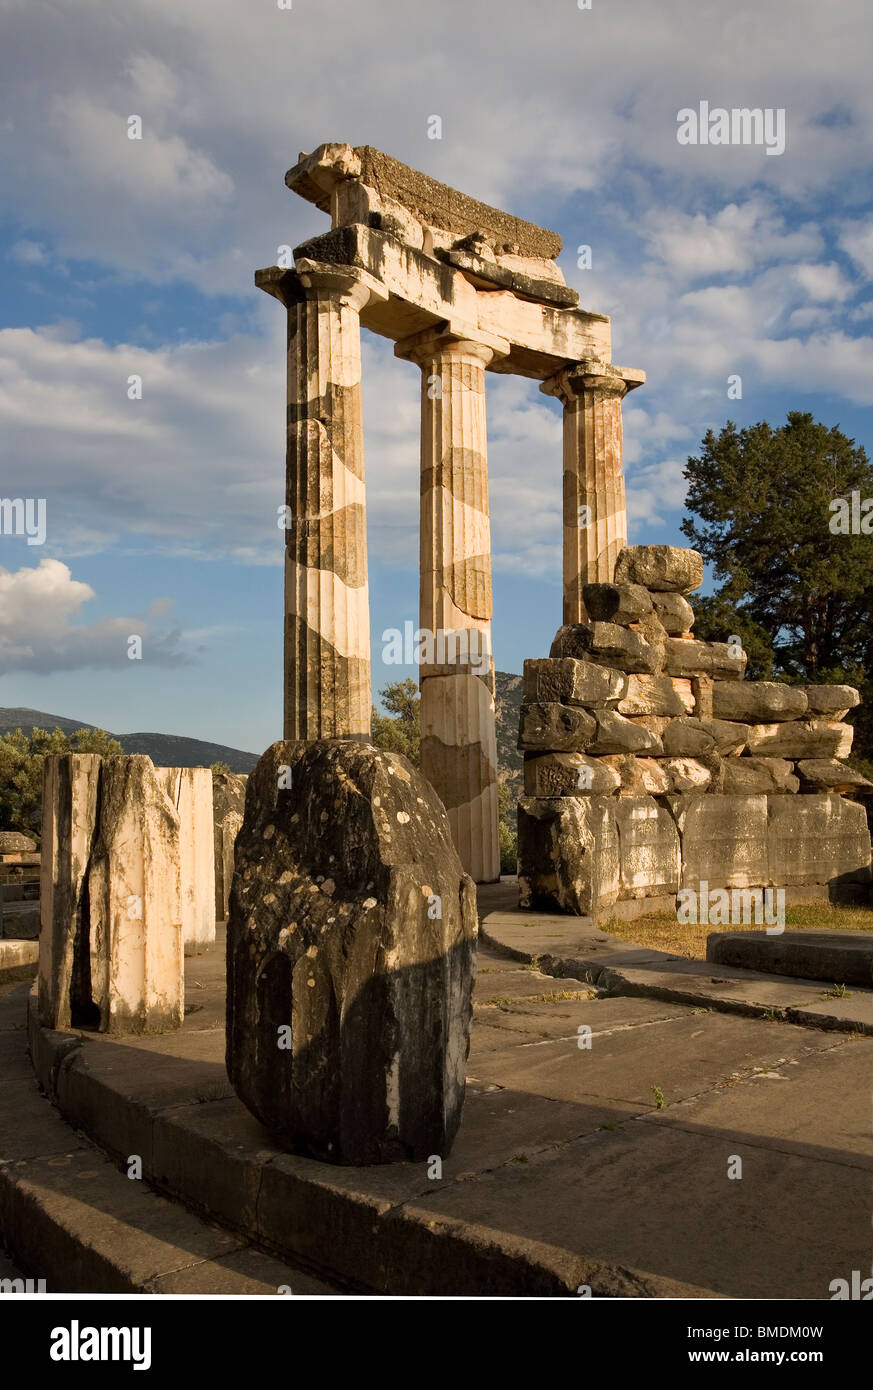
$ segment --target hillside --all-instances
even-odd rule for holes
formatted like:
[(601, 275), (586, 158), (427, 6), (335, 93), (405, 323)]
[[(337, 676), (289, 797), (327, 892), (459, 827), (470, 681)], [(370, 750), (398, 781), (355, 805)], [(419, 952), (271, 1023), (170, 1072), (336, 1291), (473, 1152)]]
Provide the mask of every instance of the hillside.
[[(248, 773), (253, 767), (259, 755), (218, 744), (189, 737), (147, 732), (137, 732), (128, 734), (111, 734), (120, 742), (126, 754), (147, 754), (156, 766), (194, 767), (211, 765), (216, 762), (224, 762), (234, 773)], [(66, 718), (27, 708), (7, 708), (0, 708), (0, 735), (20, 728), (28, 734), (34, 727), (50, 731), (57, 728), (67, 735), (81, 729), (92, 729), (96, 726), (85, 721)]]
[[(236, 773), (249, 773), (260, 755), (218, 744), (187, 737), (151, 732), (135, 732), (127, 734), (112, 733), (127, 754), (143, 753), (150, 757), (156, 766), (197, 767), (223, 761)], [(516, 746), (522, 690), (522, 676), (497, 671), (495, 675), (498, 764), (502, 779), (512, 784), (515, 791), (520, 792), (523, 760)], [(24, 707), (0, 707), (0, 735), (20, 728), (28, 734), (34, 727), (50, 731), (57, 728), (67, 735), (82, 729), (94, 729), (93, 724)]]
[(495, 672), (497, 743), (498, 765), (502, 779), (511, 784), (515, 792), (521, 792), (523, 757), (517, 748), (517, 742), (522, 692), (522, 676), (499, 671)]

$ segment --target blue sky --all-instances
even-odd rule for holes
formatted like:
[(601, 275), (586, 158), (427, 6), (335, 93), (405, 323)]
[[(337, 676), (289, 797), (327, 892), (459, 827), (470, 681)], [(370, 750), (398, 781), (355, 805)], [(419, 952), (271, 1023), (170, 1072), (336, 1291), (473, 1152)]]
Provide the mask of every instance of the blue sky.
[[(863, 0), (710, 3), (597, 0), (584, 12), (572, 0), (403, 3), (398, 0), (295, 0), (290, 11), (266, 0), (145, 0), (123, 8), (103, 0), (0, 0), (4, 211), (0, 224), (0, 495), (47, 499), (47, 543), (0, 535), (0, 705), (27, 705), (124, 732), (149, 729), (210, 739), (258, 752), (281, 734), (282, 536), (275, 519), (284, 491), (283, 310), (252, 286), (253, 269), (276, 261), (277, 248), (327, 229), (327, 218), (284, 188), (284, 174), (302, 151), (328, 140), (373, 144), (455, 186), (561, 232), (560, 265), (586, 307), (613, 317), (614, 361), (647, 370), (648, 384), (625, 401), (625, 454), (631, 539), (682, 543), (683, 465), (707, 428), (809, 410), (873, 450), (873, 237), (868, 9)], [(494, 654), (499, 669), (520, 671), (524, 656), (544, 654), (560, 619), (561, 410), (529, 381), (488, 375), (489, 452), (495, 583)], [(363, 335), (374, 689), (408, 671), (380, 664), (381, 632), (417, 616), (418, 369), (393, 359), (390, 343)], [(760, 147), (680, 147), (676, 113), (705, 99), (713, 106), (785, 108), (788, 148), (772, 158)], [(143, 661), (127, 660), (128, 635), (143, 636)], [(727, 400), (727, 377), (741, 374), (743, 400)], [(127, 400), (129, 375), (143, 376), (143, 400)], [(129, 115), (142, 117), (143, 141), (127, 140)], [(577, 268), (578, 245), (592, 246), (593, 269)], [(427, 139), (430, 115), (442, 116), (442, 140)]]

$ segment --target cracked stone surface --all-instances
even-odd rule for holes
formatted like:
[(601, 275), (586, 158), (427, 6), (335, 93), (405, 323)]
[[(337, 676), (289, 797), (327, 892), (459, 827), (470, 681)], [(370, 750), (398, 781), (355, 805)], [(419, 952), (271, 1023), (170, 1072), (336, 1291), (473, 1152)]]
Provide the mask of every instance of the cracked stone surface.
[[(221, 1080), (223, 976), (220, 948), (187, 963), (186, 1019), (182, 1031), (162, 1038), (89, 1039), (66, 1066), (66, 1102), (82, 1121), (110, 1085), (135, 1099), (134, 1130), (117, 1139), (122, 1150), (138, 1144), (173, 1191), (197, 1190), (219, 1220), (234, 1217), (272, 1242), (287, 1243), (314, 1268), (361, 1287), (490, 1294), (504, 1286), (493, 1262), (497, 1244), (522, 1282), (538, 1277), (570, 1290), (584, 1280), (597, 1295), (829, 1298), (829, 1283), (864, 1260), (873, 1154), (869, 1125), (869, 1077), (873, 1068), (873, 1039), (853, 1034), (861, 996), (824, 1002), (820, 983), (760, 976), (756, 1017), (733, 1012), (750, 974), (619, 944), (584, 920), (501, 911), (505, 888), (479, 892), (484, 932), (505, 938), (500, 952), (480, 939), (465, 1114), (452, 1151), (432, 1178), (426, 1162), (339, 1168), (281, 1152), (235, 1098), (208, 1086)], [(729, 1160), (742, 1158), (742, 1180), (728, 1179)], [(538, 961), (520, 959), (536, 937)]]

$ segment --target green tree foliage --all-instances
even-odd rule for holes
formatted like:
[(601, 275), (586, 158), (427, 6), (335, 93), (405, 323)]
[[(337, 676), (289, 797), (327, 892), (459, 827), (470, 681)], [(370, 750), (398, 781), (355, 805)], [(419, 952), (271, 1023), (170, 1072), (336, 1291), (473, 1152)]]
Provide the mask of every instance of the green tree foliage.
[[(380, 698), (388, 714), (373, 709), (371, 742), (379, 748), (404, 754), (418, 767), (420, 756), (420, 696), (417, 684), (411, 679), (387, 685), (381, 692)], [(501, 872), (515, 875), (517, 846), (516, 811), (516, 791), (508, 782), (501, 780), (498, 785), (498, 824)]]
[(381, 691), (380, 698), (387, 715), (373, 707), (371, 741), (378, 748), (403, 754), (417, 767), (419, 763), (420, 753), (420, 697), (418, 685), (414, 680), (408, 678), (402, 681), (389, 684)]
[(515, 875), (517, 870), (517, 790), (511, 783), (501, 779), (498, 784), (498, 827), (500, 862), (500, 870), (502, 874)]
[(854, 764), (870, 767), (873, 745), (873, 535), (842, 534), (831, 528), (834, 501), (858, 493), (862, 499), (873, 498), (873, 469), (864, 450), (839, 430), (816, 422), (811, 414), (791, 412), (783, 426), (774, 429), (764, 421), (741, 430), (731, 421), (718, 433), (708, 431), (698, 456), (689, 458), (685, 473), (689, 486), (686, 505), (692, 516), (683, 522), (682, 531), (711, 567), (718, 587), (712, 596), (694, 600), (696, 635), (716, 641), (738, 633), (749, 656), (748, 679), (776, 678), (817, 683), (837, 682), (858, 685), (865, 704), (851, 716), (856, 728)]
[(0, 736), (0, 829), (18, 830), (27, 833), (39, 833), (41, 822), (43, 763), (47, 754), (94, 753), (115, 757), (123, 752), (122, 745), (104, 731), (81, 729), (69, 736), (57, 729), (50, 731), (34, 728), (29, 736), (20, 729)]
[(211, 765), (210, 771), (215, 775), (227, 775), (231, 773), (230, 767), (226, 762), (218, 761)]

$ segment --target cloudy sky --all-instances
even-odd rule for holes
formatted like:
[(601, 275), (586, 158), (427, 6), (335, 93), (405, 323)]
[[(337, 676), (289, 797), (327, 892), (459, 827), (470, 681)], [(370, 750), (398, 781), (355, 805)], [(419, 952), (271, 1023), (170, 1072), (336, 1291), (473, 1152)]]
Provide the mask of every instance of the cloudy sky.
[[(284, 188), (284, 174), (302, 152), (328, 140), (374, 145), (469, 193), (561, 232), (561, 268), (585, 307), (613, 316), (614, 361), (647, 370), (648, 383), (625, 403), (630, 539), (681, 543), (684, 463), (707, 429), (809, 410), (873, 448), (873, 385), (873, 97), (868, 0), (593, 0), (588, 10), (571, 0), (296, 0), (285, 10), (274, 0), (0, 0), (0, 119), (5, 195), (0, 230), (0, 496), (46, 499), (46, 543), (0, 534), (0, 705), (26, 705), (121, 731), (156, 730), (217, 740), (258, 753), (281, 733), (282, 539), (275, 515), (283, 500), (284, 438), (283, 310), (252, 285), (253, 269), (276, 262), (277, 248), (327, 229), (327, 218)], [(489, 448), (495, 580), (494, 650), (498, 669), (520, 671), (524, 656), (544, 654), (560, 618), (560, 412), (528, 380), (488, 376)], [(374, 686), (408, 672), (380, 664), (381, 632), (417, 616), (418, 369), (394, 359), (389, 342), (363, 335)], [(705, 99), (711, 106), (785, 109), (788, 147), (773, 157), (760, 146), (680, 145), (676, 113)], [(728, 376), (741, 376), (743, 399), (728, 400)], [(128, 660), (129, 636), (142, 637), (143, 660)], [(127, 139), (129, 116), (141, 117), (143, 140)], [(142, 377), (142, 400), (128, 400), (129, 376)], [(592, 269), (577, 268), (579, 246), (592, 247)], [(431, 115), (442, 117), (442, 139), (428, 139)]]

